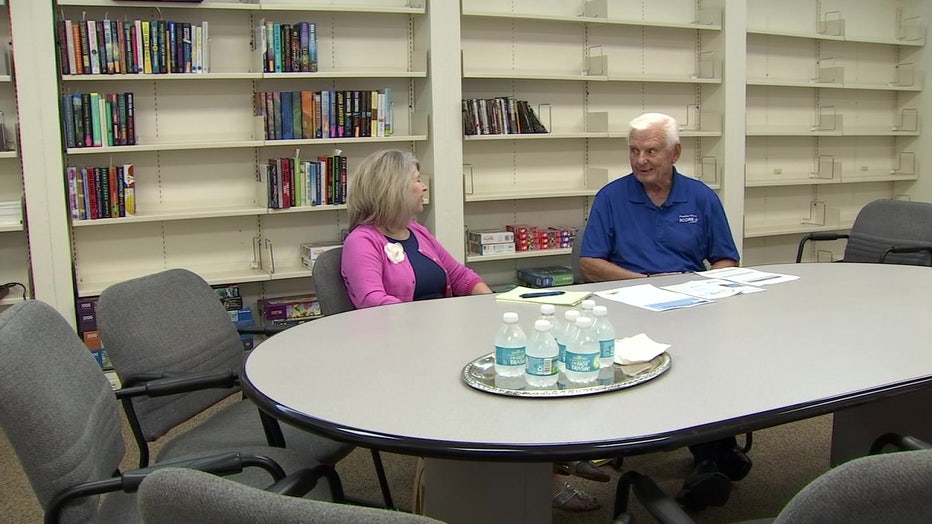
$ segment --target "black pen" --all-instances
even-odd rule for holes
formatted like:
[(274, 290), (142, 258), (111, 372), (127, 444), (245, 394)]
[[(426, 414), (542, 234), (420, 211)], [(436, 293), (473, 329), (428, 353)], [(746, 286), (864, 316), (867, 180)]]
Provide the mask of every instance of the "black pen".
[(529, 298), (533, 298), (553, 296), (561, 295), (565, 293), (565, 291), (548, 291), (544, 292), (538, 292), (526, 293), (519, 295), (519, 297), (525, 299)]

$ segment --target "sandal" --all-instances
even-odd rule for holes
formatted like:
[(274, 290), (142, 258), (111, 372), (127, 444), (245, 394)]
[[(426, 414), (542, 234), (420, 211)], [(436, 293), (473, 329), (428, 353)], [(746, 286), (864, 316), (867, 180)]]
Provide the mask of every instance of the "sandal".
[(562, 475), (572, 475), (594, 481), (601, 482), (610, 482), (610, 476), (599, 468), (596, 464), (591, 461), (577, 461), (579, 462), (559, 463), (554, 463), (554, 473)]
[(560, 491), (553, 497), (552, 506), (555, 508), (570, 512), (586, 512), (596, 510), (600, 508), (600, 504), (597, 498), (575, 488), (569, 484), (564, 482)]

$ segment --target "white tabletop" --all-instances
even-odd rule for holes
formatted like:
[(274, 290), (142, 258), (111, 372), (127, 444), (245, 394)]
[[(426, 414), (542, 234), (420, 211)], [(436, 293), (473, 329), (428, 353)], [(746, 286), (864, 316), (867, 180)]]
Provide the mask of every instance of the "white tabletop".
[[(932, 327), (927, 305), (932, 297), (932, 271), (927, 267), (825, 263), (763, 266), (757, 269), (801, 276), (795, 281), (768, 286), (765, 292), (726, 298), (698, 307), (656, 313), (596, 297), (596, 303), (606, 305), (619, 338), (644, 332), (658, 342), (671, 343), (672, 368), (663, 376), (629, 389), (583, 397), (559, 398), (519, 398), (494, 395), (467, 387), (461, 380), (463, 365), (493, 350), (492, 339), (504, 311), (518, 311), (527, 330), (538, 315), (538, 306), (498, 302), (490, 295), (417, 302), (360, 310), (318, 319), (278, 334), (256, 348), (246, 360), (244, 378), (246, 393), (271, 414), (335, 438), (373, 447), (428, 456), (530, 460), (594, 457), (654, 451), (821, 414), (871, 398), (932, 385), (932, 356), (927, 349)], [(592, 291), (636, 284), (666, 285), (697, 279), (696, 274), (576, 286)]]

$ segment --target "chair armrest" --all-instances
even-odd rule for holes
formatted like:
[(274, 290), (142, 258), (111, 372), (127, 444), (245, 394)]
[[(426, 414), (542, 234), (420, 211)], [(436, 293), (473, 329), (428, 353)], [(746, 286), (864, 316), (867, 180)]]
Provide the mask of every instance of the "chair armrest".
[(875, 439), (870, 448), (869, 454), (877, 454), (882, 452), (888, 446), (894, 447), (896, 451), (906, 451), (932, 449), (932, 444), (915, 437), (908, 435), (902, 435), (894, 433), (887, 433)]
[(819, 232), (811, 233), (804, 235), (799, 243), (795, 262), (800, 264), (805, 243), (808, 241), (827, 241), (843, 239), (848, 239), (850, 235), (846, 234)]
[(275, 482), (285, 478), (284, 470), (273, 460), (265, 456), (232, 452), (222, 454), (167, 462), (153, 466), (127, 471), (118, 476), (100, 480), (87, 482), (73, 486), (56, 493), (50, 502), (45, 515), (45, 523), (58, 523), (63, 508), (74, 499), (118, 491), (129, 493), (135, 492), (146, 476), (156, 470), (168, 467), (180, 467), (196, 469), (218, 475), (241, 473), (245, 467), (259, 467), (269, 472)]
[(927, 252), (932, 260), (932, 246), (889, 246), (881, 255), (879, 261), (881, 263), (885, 263), (886, 259), (889, 254), (913, 254)]
[(249, 335), (264, 335), (270, 337), (283, 331), (288, 328), (273, 328), (251, 327), (242, 327), (236, 329), (240, 334)]
[(629, 493), (632, 488), (636, 498), (660, 523), (685, 524), (693, 524), (694, 522), (688, 514), (671, 498), (662, 491), (651, 478), (634, 471), (628, 471), (620, 477), (616, 488), (615, 505), (613, 518), (615, 522), (632, 522), (633, 520), (627, 513)]
[(302, 497), (315, 488), (320, 478), (326, 478), (330, 487), (333, 500), (338, 501), (345, 499), (340, 479), (333, 466), (322, 465), (312, 468), (306, 468), (292, 473), (274, 483), (265, 490), (282, 495), (298, 497)]
[(141, 396), (156, 397), (201, 390), (212, 388), (222, 388), (229, 389), (239, 385), (239, 374), (232, 370), (228, 371), (196, 374), (180, 373), (165, 373), (156, 378), (152, 374), (128, 377), (124, 387), (115, 392), (118, 399), (122, 399)]

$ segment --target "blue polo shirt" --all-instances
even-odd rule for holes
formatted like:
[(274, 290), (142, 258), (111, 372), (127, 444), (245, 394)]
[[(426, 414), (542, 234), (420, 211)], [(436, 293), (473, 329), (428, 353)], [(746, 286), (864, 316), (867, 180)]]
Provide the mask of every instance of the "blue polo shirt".
[(722, 259), (740, 260), (733, 240), (724, 209), (717, 194), (702, 182), (679, 174), (674, 168), (672, 189), (667, 199), (660, 207), (653, 203), (633, 173), (609, 183), (598, 192), (591, 208), (580, 252), (581, 256), (606, 259), (622, 268), (646, 274), (705, 270), (704, 259), (712, 263)]

